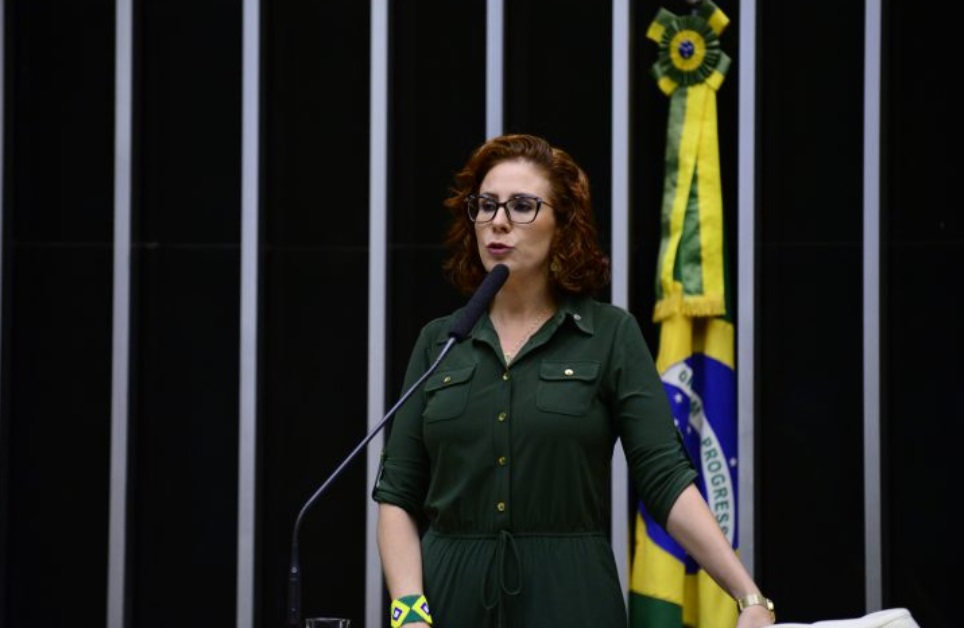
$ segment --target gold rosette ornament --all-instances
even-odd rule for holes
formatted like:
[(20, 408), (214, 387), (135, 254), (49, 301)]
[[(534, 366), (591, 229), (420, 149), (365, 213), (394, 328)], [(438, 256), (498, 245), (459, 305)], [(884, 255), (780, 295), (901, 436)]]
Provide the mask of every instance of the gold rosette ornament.
[(679, 16), (660, 8), (646, 35), (659, 45), (659, 58), (652, 68), (652, 72), (660, 88), (665, 94), (670, 95), (680, 86), (687, 87), (706, 82), (710, 84), (714, 90), (718, 89), (730, 64), (730, 58), (720, 49), (719, 36), (729, 23), (729, 19), (717, 6), (707, 0), (701, 3), (693, 15)]

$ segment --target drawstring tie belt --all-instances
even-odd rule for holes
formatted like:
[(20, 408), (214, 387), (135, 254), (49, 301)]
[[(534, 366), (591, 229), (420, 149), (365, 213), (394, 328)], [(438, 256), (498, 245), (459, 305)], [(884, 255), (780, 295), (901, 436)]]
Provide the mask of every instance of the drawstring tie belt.
[[(503, 596), (515, 596), (520, 594), (522, 590), (522, 567), (521, 560), (514, 536), (507, 530), (501, 530), (489, 561), (482, 583), (481, 598), (483, 606), (487, 611), (498, 610), (498, 626), (504, 626), (505, 611), (503, 601)], [(514, 562), (515, 585), (510, 585), (511, 575), (507, 568)], [(491, 578), (495, 578), (496, 583), (493, 587), (489, 585)]]

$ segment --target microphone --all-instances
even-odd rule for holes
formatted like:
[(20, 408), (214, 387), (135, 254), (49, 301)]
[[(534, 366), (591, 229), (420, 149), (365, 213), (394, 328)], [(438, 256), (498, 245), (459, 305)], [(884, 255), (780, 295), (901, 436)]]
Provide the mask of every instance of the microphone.
[(484, 311), (508, 278), (509, 270), (504, 264), (498, 264), (489, 272), (475, 292), (460, 316), (452, 325), (449, 332), (449, 337), (455, 337), (460, 343), (466, 337), (481, 316), (483, 309)]
[(456, 343), (464, 340), (507, 279), (510, 270), (504, 265), (499, 263), (489, 272), (475, 292), (458, 318), (450, 327), (448, 340), (433, 363), (410, 388), (406, 390), (396, 403), (366, 435), (307, 501), (303, 505), (296, 518), (293, 528), (291, 548), (291, 559), (288, 578), (288, 622), (292, 627), (301, 624), (301, 573), (299, 555), (299, 534), (302, 520), (309, 509), (348, 465), (383, 427), (398, 409), (437, 368), (449, 351)]

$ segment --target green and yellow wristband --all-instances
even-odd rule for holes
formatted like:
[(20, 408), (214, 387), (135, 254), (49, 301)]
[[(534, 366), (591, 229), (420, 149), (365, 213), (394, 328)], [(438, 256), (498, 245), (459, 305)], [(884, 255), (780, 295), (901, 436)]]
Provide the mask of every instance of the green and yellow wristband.
[(393, 601), (390, 608), (391, 628), (398, 628), (403, 625), (411, 623), (422, 622), (432, 625), (432, 619), (426, 597), (424, 595), (417, 594), (403, 596)]

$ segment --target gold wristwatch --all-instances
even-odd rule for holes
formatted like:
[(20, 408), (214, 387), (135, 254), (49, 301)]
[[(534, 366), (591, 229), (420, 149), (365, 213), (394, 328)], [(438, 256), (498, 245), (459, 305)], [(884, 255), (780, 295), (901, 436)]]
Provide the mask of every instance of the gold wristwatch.
[(764, 606), (771, 614), (775, 618), (774, 603), (768, 598), (758, 593), (753, 593), (737, 599), (737, 605), (739, 612), (741, 612), (750, 606), (759, 605)]

